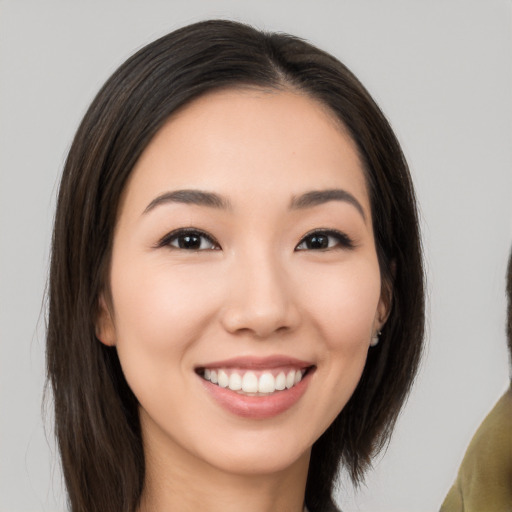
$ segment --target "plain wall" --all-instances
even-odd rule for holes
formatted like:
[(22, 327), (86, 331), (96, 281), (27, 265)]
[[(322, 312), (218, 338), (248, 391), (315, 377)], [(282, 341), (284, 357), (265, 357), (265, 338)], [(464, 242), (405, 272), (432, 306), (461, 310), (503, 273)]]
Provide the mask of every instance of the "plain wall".
[(0, 0), (0, 512), (65, 511), (61, 478), (49, 419), (45, 435), (41, 411), (44, 376), (44, 313), (42, 309), (56, 187), (66, 153), (82, 115), (102, 83), (126, 57), (145, 44), (179, 26), (210, 17), (225, 17), (248, 22), (260, 28), (300, 35), (337, 56), (357, 74), (386, 113), (400, 140), (411, 167), (420, 204), (429, 284), (428, 347), (419, 378), (400, 419), (391, 446), (368, 477), (367, 486), (356, 493), (345, 478), (338, 498), (344, 512), (408, 512), (437, 510), (453, 480), (471, 434), (508, 384), (508, 365), (504, 333), (505, 311), (504, 279), (507, 255), (512, 243), (512, 3), (505, 0), (284, 0), (278, 1), (202, 0), (87, 0)]

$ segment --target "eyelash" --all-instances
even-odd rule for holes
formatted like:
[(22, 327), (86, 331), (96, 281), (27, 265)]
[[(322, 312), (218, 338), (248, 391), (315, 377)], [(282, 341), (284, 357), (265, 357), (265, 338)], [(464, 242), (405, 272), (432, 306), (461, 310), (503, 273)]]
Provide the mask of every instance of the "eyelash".
[[(309, 250), (324, 251), (343, 248), (347, 249), (351, 249), (355, 248), (354, 241), (346, 234), (336, 230), (328, 229), (315, 229), (315, 230), (305, 235), (294, 250), (299, 251), (308, 250), (308, 248), (300, 248), (301, 245), (305, 244), (309, 241), (311, 242), (315, 237), (319, 240), (322, 237), (327, 240), (328, 247), (309, 248)], [(334, 245), (330, 245), (329, 238), (336, 240)]]
[[(220, 246), (215, 239), (203, 231), (193, 228), (179, 228), (167, 234), (158, 242), (157, 247), (162, 247), (166, 246), (175, 249), (195, 251), (214, 250), (220, 249)], [(201, 239), (199, 248), (185, 247), (180, 246), (180, 238), (183, 242), (186, 236)], [(200, 246), (204, 243), (201, 241), (205, 240), (214, 247), (207, 249)], [(179, 242), (177, 246), (173, 245), (175, 241)]]
[[(175, 249), (195, 251), (214, 250), (222, 249), (217, 241), (211, 236), (205, 232), (194, 228), (179, 228), (167, 234), (158, 242), (157, 247), (170, 247)], [(306, 234), (295, 248), (295, 251), (302, 251), (306, 250), (323, 251), (342, 248), (349, 249), (353, 249), (355, 245), (352, 239), (346, 234), (336, 230), (328, 229), (317, 229)], [(182, 246), (187, 244), (185, 237), (194, 238), (199, 241), (199, 247), (190, 247)], [(321, 244), (327, 242), (327, 247), (299, 247), (309, 242)], [(205, 248), (201, 248), (204, 240), (213, 247)], [(330, 239), (334, 239), (335, 243), (332, 246)], [(177, 241), (177, 245), (172, 244)], [(314, 241), (316, 237), (317, 241)]]

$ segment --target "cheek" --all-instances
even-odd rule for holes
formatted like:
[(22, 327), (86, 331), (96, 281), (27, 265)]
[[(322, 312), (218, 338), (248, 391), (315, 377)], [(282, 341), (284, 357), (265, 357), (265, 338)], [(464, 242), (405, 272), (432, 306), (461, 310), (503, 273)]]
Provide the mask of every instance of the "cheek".
[[(164, 389), (180, 389), (184, 384), (183, 376), (190, 373), (190, 349), (203, 334), (216, 310), (218, 287), (212, 285), (211, 274), (208, 280), (199, 268), (195, 273), (180, 271), (179, 266), (170, 267), (164, 263), (138, 265), (120, 257), (114, 261), (111, 283), (114, 311), (117, 350), (123, 371), (128, 383), (140, 402), (152, 410), (157, 410), (164, 405), (157, 402)], [(179, 395), (172, 398), (179, 402)], [(175, 407), (182, 407), (176, 402)]]
[[(318, 368), (318, 381), (322, 388), (316, 399), (316, 407), (323, 412), (319, 433), (328, 427), (350, 399), (361, 377), (365, 365), (380, 298), (380, 273), (377, 265), (365, 265), (347, 272), (342, 271), (325, 279), (317, 279), (317, 285), (308, 292), (311, 316), (314, 320), (317, 332), (321, 333), (323, 345)], [(311, 428), (318, 428), (316, 424)]]
[[(131, 263), (126, 273), (123, 259), (117, 259), (111, 278), (111, 282), (117, 340), (117, 351), (126, 380), (141, 404), (153, 411), (158, 411), (163, 404), (158, 404), (159, 397), (164, 389), (182, 389), (191, 366), (190, 356), (194, 353), (191, 349), (210, 323), (218, 298), (214, 296), (218, 287), (204, 286), (208, 282), (202, 272), (188, 273), (176, 268), (170, 269), (166, 264), (145, 265), (142, 269)], [(174, 407), (181, 407), (180, 396), (172, 395), (169, 399)]]
[(144, 350), (166, 351), (173, 347), (177, 349), (193, 340), (215, 311), (217, 287), (211, 281), (211, 274), (207, 280), (200, 270), (193, 273), (180, 271), (179, 266), (172, 268), (159, 262), (154, 265), (145, 265), (143, 269), (138, 269), (131, 264), (129, 272), (122, 272), (124, 261), (118, 260), (116, 268), (119, 273), (113, 273), (111, 278), (118, 344), (140, 344)]
[(357, 351), (362, 348), (367, 349), (372, 335), (381, 293), (380, 273), (377, 265), (361, 265), (360, 268), (346, 270), (342, 269), (338, 272), (323, 276), (318, 274), (315, 280), (316, 285), (305, 289), (304, 301), (309, 304), (310, 312), (322, 334), (329, 351), (337, 351), (346, 352)]

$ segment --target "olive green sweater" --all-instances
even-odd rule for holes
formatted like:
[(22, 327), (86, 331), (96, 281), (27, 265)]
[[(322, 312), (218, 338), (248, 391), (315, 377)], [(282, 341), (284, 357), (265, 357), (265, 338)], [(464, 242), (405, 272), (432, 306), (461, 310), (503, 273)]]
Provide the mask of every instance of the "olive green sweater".
[(457, 478), (441, 506), (441, 512), (512, 512), (512, 386), (501, 398), (482, 423), (470, 443), (459, 470)]

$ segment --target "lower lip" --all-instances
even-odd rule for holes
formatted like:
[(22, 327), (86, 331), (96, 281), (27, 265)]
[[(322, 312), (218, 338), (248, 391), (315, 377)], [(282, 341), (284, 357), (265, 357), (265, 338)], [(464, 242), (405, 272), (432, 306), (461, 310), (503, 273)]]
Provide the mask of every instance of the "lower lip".
[(291, 388), (286, 390), (275, 392), (274, 394), (265, 396), (248, 396), (238, 393), (227, 388), (223, 388), (200, 377), (203, 384), (206, 389), (216, 401), (225, 409), (231, 413), (241, 417), (252, 419), (266, 419), (274, 417), (285, 412), (298, 402), (305, 392), (309, 383), (312, 371), (309, 371), (300, 382)]

